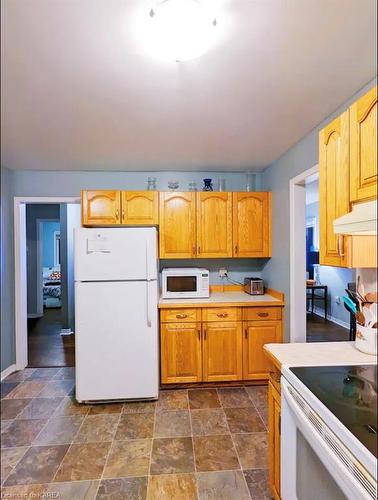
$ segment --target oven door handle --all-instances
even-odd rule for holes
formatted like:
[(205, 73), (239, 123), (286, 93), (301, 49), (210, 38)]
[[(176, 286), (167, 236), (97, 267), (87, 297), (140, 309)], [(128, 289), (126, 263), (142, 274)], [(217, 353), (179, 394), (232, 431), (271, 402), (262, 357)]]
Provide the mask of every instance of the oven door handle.
[[(369, 494), (366, 488), (354, 477), (334, 450), (337, 449), (339, 454), (343, 455), (348, 461), (358, 463), (358, 469), (362, 472), (361, 466), (341, 441), (328, 427), (312, 409), (309, 405), (286, 380), (282, 376), (281, 383), (282, 409), (281, 432), (281, 439), (285, 442), (284, 434), (287, 431), (286, 426), (292, 428), (292, 424), (299, 429), (310, 446), (348, 499), (353, 500), (371, 500), (377, 497)], [(283, 444), (281, 451), (281, 463), (285, 464), (285, 457), (289, 450), (284, 448), (290, 448), (290, 452), (293, 453), (293, 443)], [(366, 469), (364, 472), (365, 480), (370, 483), (371, 487), (376, 490), (376, 484)], [(285, 481), (283, 468), (281, 471), (281, 481)], [(282, 495), (283, 500), (289, 500), (289, 497)], [(301, 399), (305, 406), (301, 406)], [(330, 442), (333, 443), (331, 447)]]

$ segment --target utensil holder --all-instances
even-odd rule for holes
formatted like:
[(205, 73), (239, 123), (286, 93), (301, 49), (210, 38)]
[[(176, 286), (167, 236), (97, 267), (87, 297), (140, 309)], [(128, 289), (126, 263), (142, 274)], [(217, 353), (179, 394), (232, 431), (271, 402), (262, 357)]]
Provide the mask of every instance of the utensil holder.
[(372, 355), (377, 355), (377, 341), (378, 329), (376, 328), (367, 327), (357, 324), (356, 332), (355, 347), (362, 352)]

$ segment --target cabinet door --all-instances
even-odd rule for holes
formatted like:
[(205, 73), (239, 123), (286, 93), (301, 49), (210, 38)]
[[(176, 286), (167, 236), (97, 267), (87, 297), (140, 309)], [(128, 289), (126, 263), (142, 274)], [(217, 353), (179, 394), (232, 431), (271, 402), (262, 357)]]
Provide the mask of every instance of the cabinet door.
[(233, 194), (233, 242), (234, 246), (233, 253), (234, 257), (271, 257), (271, 193), (267, 192), (239, 192)]
[(202, 379), (201, 354), (201, 323), (167, 323), (161, 325), (161, 380), (163, 384), (176, 383), (185, 383), (200, 382)]
[(203, 381), (230, 381), (242, 379), (242, 322), (224, 322), (222, 323), (203, 323)]
[(228, 257), (232, 257), (232, 193), (222, 192), (202, 192), (197, 194), (197, 249), (198, 257), (207, 258)]
[(122, 191), (122, 224), (129, 225), (158, 225), (158, 191)]
[(319, 133), (319, 180), (320, 256), (320, 264), (325, 265), (345, 267), (346, 263), (343, 246), (343, 236), (334, 235), (333, 224), (335, 219), (349, 212), (349, 112), (347, 111), (332, 122)]
[(268, 399), (269, 415), (268, 428), (268, 440), (269, 474), (269, 482), (271, 491), (274, 499), (280, 499), (280, 430), (281, 418), (280, 395), (273, 385), (269, 382)]
[(350, 108), (350, 195), (351, 201), (360, 201), (377, 197), (377, 181), (378, 177), (377, 168), (377, 87), (376, 86), (354, 103)]
[(264, 379), (268, 379), (270, 367), (270, 363), (268, 358), (264, 353), (263, 348), (264, 344), (282, 342), (282, 322), (278, 320), (274, 321), (266, 320), (268, 321), (253, 321), (244, 323), (243, 367), (243, 379), (247, 380)]
[(81, 191), (82, 224), (88, 226), (97, 226), (116, 225), (120, 223), (121, 203), (121, 198), (120, 191), (101, 190)]
[(159, 215), (160, 221), (159, 228), (160, 258), (192, 258), (196, 256), (196, 218), (195, 193), (191, 192), (160, 192), (160, 210)]

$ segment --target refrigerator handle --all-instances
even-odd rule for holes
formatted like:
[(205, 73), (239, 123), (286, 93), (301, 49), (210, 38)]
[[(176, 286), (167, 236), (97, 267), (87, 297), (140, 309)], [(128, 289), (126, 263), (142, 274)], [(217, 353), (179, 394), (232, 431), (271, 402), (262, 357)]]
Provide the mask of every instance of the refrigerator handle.
[(145, 249), (146, 261), (146, 279), (148, 280), (150, 279), (149, 264), (149, 244), (148, 240), (146, 240), (145, 245), (146, 245)]
[(150, 287), (149, 281), (146, 281), (146, 310), (147, 322), (147, 326), (151, 328), (152, 324), (150, 313), (150, 309), (149, 290), (149, 285)]

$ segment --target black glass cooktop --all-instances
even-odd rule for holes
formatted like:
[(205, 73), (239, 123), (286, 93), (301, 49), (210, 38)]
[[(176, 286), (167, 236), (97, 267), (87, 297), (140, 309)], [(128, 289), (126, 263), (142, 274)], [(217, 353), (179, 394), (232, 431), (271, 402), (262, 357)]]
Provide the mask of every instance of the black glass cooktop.
[(371, 453), (377, 458), (377, 365), (361, 365), (359, 366), (309, 367), (294, 367), (290, 369), (311, 392), (344, 424)]

